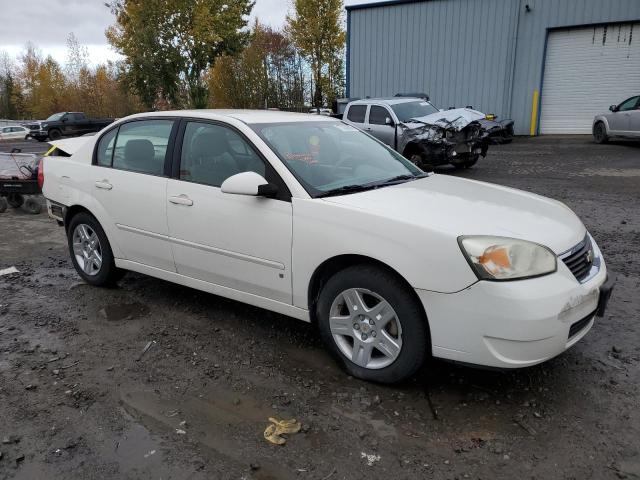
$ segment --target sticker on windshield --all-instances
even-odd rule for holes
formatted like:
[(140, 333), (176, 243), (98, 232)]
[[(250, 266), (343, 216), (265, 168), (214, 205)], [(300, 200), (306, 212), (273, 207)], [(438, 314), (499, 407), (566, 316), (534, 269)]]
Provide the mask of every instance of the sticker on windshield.
[(344, 124), (339, 124), (334, 126), (344, 132), (357, 132), (358, 130), (354, 127), (350, 125)]

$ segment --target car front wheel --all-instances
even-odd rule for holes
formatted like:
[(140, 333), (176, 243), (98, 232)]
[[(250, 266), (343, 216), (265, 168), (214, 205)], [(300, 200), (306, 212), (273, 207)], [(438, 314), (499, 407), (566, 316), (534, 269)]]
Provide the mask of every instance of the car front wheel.
[(375, 266), (360, 265), (347, 268), (331, 277), (323, 288), (318, 299), (317, 310), (320, 331), (326, 345), (350, 375), (366, 380), (384, 383), (394, 383), (410, 377), (420, 368), (430, 350), (428, 328), (423, 309), (407, 285), (393, 274)]
[(122, 275), (122, 271), (115, 266), (114, 257), (106, 235), (99, 223), (93, 216), (85, 212), (81, 212), (72, 217), (67, 230), (68, 244), (73, 265), (85, 282), (95, 286), (108, 286), (114, 284)]
[(607, 133), (606, 132), (606, 128), (603, 122), (599, 122), (594, 126), (594, 129), (593, 133), (595, 142), (599, 144), (607, 143), (608, 139)]

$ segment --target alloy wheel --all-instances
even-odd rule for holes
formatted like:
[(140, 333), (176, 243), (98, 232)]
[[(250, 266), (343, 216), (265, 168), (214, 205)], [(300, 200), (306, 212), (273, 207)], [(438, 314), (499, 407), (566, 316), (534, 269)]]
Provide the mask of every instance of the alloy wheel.
[(391, 365), (398, 357), (402, 348), (402, 330), (400, 321), (396, 313), (388, 301), (374, 292), (363, 288), (351, 288), (340, 293), (334, 300), (331, 305), (329, 322), (330, 330), (336, 344), (343, 355), (362, 368), (373, 369), (380, 369)]
[(73, 244), (73, 253), (77, 263), (81, 270), (88, 276), (94, 276), (98, 274), (102, 266), (102, 247), (96, 232), (88, 224), (78, 224), (74, 229), (72, 242)]

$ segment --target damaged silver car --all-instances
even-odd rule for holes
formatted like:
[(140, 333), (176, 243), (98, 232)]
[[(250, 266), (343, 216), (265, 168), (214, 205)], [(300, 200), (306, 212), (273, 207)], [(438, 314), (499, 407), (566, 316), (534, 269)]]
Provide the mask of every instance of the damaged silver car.
[[(488, 120), (483, 113), (467, 108), (440, 110), (426, 99), (414, 97), (394, 97), (358, 100), (348, 104), (343, 117), (344, 121), (370, 134), (391, 147), (422, 168), (429, 168), (441, 165), (450, 164), (457, 168), (468, 168), (474, 165), (480, 157), (484, 157), (492, 140), (492, 134), (496, 133), (494, 121)], [(484, 125), (481, 121), (489, 122)]]

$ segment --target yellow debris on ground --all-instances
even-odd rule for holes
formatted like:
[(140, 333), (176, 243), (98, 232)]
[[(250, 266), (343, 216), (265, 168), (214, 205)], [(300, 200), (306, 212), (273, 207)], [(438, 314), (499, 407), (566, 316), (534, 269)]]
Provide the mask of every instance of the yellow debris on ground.
[(301, 428), (301, 424), (294, 419), (286, 420), (280, 420), (270, 417), (268, 421), (273, 422), (264, 430), (264, 438), (271, 443), (278, 445), (284, 445), (287, 439), (281, 436), (283, 434), (294, 434), (299, 432)]

